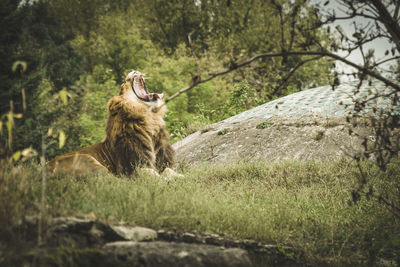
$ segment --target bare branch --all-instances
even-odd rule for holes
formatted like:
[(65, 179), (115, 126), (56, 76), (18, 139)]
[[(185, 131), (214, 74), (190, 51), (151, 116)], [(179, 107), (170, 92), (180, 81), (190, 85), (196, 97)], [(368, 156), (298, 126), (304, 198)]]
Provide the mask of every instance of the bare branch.
[(322, 58), (322, 56), (317, 56), (315, 57), (314, 57), (304, 60), (300, 62), (293, 68), (291, 70), (285, 78), (283, 79), (282, 80), (279, 85), (274, 88), (273, 93), (274, 94), (276, 94), (282, 87), (300, 67), (309, 62)]
[(394, 13), (393, 17), (396, 21), (398, 18), (399, 11), (400, 5), (400, 1), (397, 1), (397, 2)]
[(328, 57), (333, 59), (338, 60), (358, 70), (365, 75), (368, 75), (383, 82), (387, 85), (393, 87), (398, 93), (400, 90), (400, 85), (399, 85), (366, 67), (358, 65), (353, 62), (333, 53), (326, 51), (286, 51), (279, 53), (264, 53), (256, 55), (245, 61), (231, 64), (230, 68), (211, 74), (207, 78), (203, 79), (200, 78), (192, 83), (191, 85), (181, 89), (171, 96), (165, 100), (166, 103), (177, 97), (182, 94), (190, 90), (199, 84), (207, 82), (217, 77), (231, 72), (239, 68), (246, 66), (255, 61), (262, 58), (292, 56), (296, 55), (301, 56), (313, 56)]
[(378, 18), (385, 26), (390, 35), (391, 35), (392, 39), (396, 45), (398, 51), (400, 52), (400, 26), (398, 22), (392, 17), (390, 13), (380, 0), (369, 0), (372, 4), (377, 10), (379, 14), (379, 18)]
[(386, 63), (390, 61), (396, 60), (400, 60), (400, 56), (398, 56), (390, 58), (380, 61), (377, 62), (372, 66), (375, 67), (382, 64)]

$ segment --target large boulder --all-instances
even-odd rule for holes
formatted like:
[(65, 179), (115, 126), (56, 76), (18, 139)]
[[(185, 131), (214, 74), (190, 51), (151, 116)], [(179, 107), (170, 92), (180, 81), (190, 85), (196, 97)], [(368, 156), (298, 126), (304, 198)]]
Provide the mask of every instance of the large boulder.
[[(338, 86), (333, 90), (331, 86), (324, 86), (303, 91), (286, 96), (264, 104), (217, 123), (208, 126), (175, 143), (173, 146), (177, 153), (177, 160), (179, 164), (188, 165), (203, 163), (211, 163), (224, 164), (241, 160), (264, 160), (268, 162), (286, 160), (330, 160), (360, 152), (361, 144), (365, 137), (373, 139), (373, 133), (370, 128), (360, 125), (354, 128), (346, 121), (346, 117), (354, 112), (353, 99), (361, 99), (370, 95), (390, 93), (393, 89), (387, 87), (381, 82), (364, 83), (360, 88), (356, 81)], [(390, 106), (390, 100), (383, 97), (379, 97), (368, 102), (363, 113), (367, 114), (375, 111), (391, 109), (391, 112), (399, 112), (400, 108)], [(348, 135), (350, 126), (358, 135)]]

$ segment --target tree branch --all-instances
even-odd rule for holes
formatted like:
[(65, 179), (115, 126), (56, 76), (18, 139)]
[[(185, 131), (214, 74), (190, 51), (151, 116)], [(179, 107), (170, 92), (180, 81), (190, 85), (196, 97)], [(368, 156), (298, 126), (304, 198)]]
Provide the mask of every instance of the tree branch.
[(228, 68), (218, 72), (211, 74), (207, 78), (203, 79), (200, 78), (187, 87), (181, 89), (175, 93), (165, 100), (166, 103), (177, 97), (182, 94), (190, 90), (199, 84), (207, 82), (219, 76), (227, 74), (235, 70), (248, 65), (253, 62), (259, 59), (264, 58), (291, 56), (297, 55), (300, 56), (315, 56), (328, 57), (333, 59), (338, 60), (354, 68), (363, 73), (383, 82), (387, 85), (392, 87), (395, 91), (400, 92), (400, 85), (384, 77), (370, 69), (363, 66), (358, 65), (340, 56), (330, 52), (326, 51), (289, 51), (291, 52), (277, 53), (264, 53), (256, 55), (247, 60), (233, 64)]
[(399, 11), (400, 5), (400, 1), (397, 1), (397, 2), (394, 13), (393, 17), (396, 21), (398, 18)]
[(396, 57), (385, 59), (377, 62), (372, 66), (375, 67), (376, 67), (382, 64), (389, 62), (389, 61), (398, 60), (400, 59), (400, 56), (396, 56)]
[(393, 18), (387, 9), (380, 0), (369, 0), (372, 4), (377, 10), (379, 14), (378, 20), (382, 22), (391, 36), (397, 48), (398, 52), (400, 52), (400, 26), (398, 22)]
[(321, 56), (317, 56), (315, 57), (309, 58), (300, 62), (293, 68), (291, 70), (286, 77), (283, 78), (278, 86), (275, 87), (273, 91), (273, 94), (276, 94), (282, 87), (300, 67), (307, 63), (311, 61), (317, 60), (323, 57)]

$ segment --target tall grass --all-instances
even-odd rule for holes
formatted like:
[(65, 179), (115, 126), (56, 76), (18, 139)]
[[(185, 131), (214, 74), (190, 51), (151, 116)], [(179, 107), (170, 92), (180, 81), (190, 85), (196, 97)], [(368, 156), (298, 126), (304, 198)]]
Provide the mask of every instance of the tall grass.
[[(204, 231), (222, 234), (236, 238), (250, 238), (261, 242), (293, 247), (304, 262), (312, 265), (325, 264), (377, 263), (377, 259), (382, 258), (399, 261), (400, 239), (400, 221), (384, 206), (374, 199), (363, 199), (355, 205), (351, 200), (351, 189), (357, 186), (358, 170), (352, 163), (343, 160), (331, 163), (307, 162), (309, 163), (289, 162), (267, 164), (262, 162), (256, 163), (243, 163), (227, 166), (212, 167), (204, 166), (194, 169), (184, 170), (185, 177), (166, 182), (153, 177), (141, 176), (136, 178), (118, 177), (110, 175), (83, 177), (63, 176), (49, 177), (47, 183), (47, 194), (48, 212), (53, 215), (78, 214), (94, 214), (99, 218), (156, 228), (175, 228), (182, 231)], [(40, 172), (35, 165), (13, 169), (0, 179), (1, 208), (0, 224), (13, 224), (12, 218), (17, 219), (30, 213), (35, 214), (40, 201)], [(398, 190), (386, 181), (384, 175), (400, 176), (400, 166), (394, 164), (383, 174), (371, 164), (365, 162), (363, 165), (375, 187), (381, 190), (392, 191)]]

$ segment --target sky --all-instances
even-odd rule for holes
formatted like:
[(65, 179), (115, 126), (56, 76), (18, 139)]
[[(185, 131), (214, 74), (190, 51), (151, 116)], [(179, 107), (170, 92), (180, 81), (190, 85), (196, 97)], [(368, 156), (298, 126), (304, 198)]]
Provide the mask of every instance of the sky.
[[(376, 58), (378, 59), (389, 58), (384, 56), (386, 50), (391, 50), (392, 46), (386, 38), (381, 38), (371, 42), (367, 45), (365, 45), (364, 49), (365, 53), (369, 49), (374, 49)], [(334, 23), (331, 27), (333, 30), (338, 24), (342, 28), (346, 35), (351, 36), (354, 32), (354, 22), (361, 25), (366, 25), (372, 21), (362, 17), (355, 17), (357, 18), (346, 20), (339, 20)], [(344, 6), (339, 3), (335, 0), (331, 0), (326, 8), (335, 10), (337, 15), (344, 15), (345, 10)], [(360, 49), (351, 53), (347, 59), (358, 64), (363, 64), (362, 54), (361, 56)], [(354, 69), (343, 63), (337, 61), (337, 70), (339, 71), (352, 72)], [(311, 3), (319, 3), (322, 7), (326, 0), (315, 0)], [(347, 53), (338, 51), (338, 54), (342, 56), (346, 55)], [(385, 69), (389, 69), (389, 64), (384, 64), (382, 65)], [(350, 77), (342, 77), (342, 81), (343, 80), (353, 79)]]

